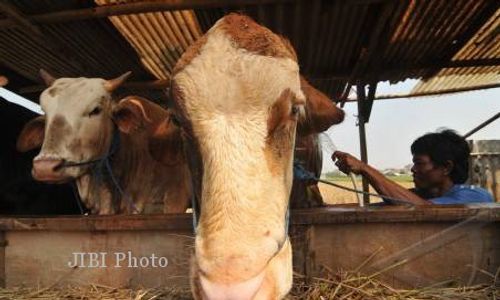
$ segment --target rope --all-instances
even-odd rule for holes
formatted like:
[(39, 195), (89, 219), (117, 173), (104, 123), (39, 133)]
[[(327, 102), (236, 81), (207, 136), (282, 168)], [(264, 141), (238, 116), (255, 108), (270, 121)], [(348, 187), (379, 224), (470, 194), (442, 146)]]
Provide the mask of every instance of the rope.
[[(118, 181), (113, 172), (110, 161), (118, 149), (120, 144), (120, 138), (118, 130), (114, 127), (112, 141), (110, 146), (106, 154), (98, 158), (86, 161), (80, 162), (66, 161), (58, 168), (63, 168), (70, 167), (88, 165), (96, 165), (95, 174), (99, 181), (101, 181), (101, 174), (100, 170), (104, 167), (110, 177), (112, 182), (114, 186), (121, 196), (124, 199), (128, 202), (129, 210), (132, 212), (139, 212), (130, 196), (122, 189)], [(83, 210), (81, 209), (82, 213), (83, 215)], [(78, 203), (78, 197), (77, 200)]]
[(80, 202), (80, 197), (78, 192), (77, 187), (75, 182), (71, 182), (72, 191), (79, 209), (81, 215), (84, 215), (84, 210)]

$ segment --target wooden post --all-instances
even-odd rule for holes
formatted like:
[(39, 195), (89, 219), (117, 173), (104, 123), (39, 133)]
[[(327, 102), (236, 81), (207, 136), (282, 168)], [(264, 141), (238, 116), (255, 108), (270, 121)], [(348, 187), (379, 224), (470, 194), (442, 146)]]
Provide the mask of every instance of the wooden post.
[[(357, 100), (358, 112), (358, 121), (360, 141), (360, 145), (361, 159), (364, 163), (368, 163), (367, 152), (366, 134), (365, 129), (366, 117), (364, 112), (365, 98), (365, 85), (361, 83), (357, 83), (357, 96), (358, 102)], [(369, 191), (369, 185), (368, 180), (364, 177), (362, 177), (363, 192), (368, 193)], [(363, 194), (363, 200), (365, 204), (369, 204), (369, 199), (370, 199), (368, 194)]]
[(6, 287), (6, 283), (5, 260), (5, 248), (7, 245), (7, 243), (5, 239), (5, 233), (4, 231), (0, 231), (0, 288), (4, 288)]

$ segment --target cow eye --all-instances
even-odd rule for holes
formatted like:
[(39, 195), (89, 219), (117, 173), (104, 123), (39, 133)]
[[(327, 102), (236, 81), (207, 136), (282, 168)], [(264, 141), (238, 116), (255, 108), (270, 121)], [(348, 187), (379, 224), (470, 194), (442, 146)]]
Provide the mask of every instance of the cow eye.
[(103, 110), (99, 107), (95, 107), (88, 115), (89, 117), (100, 114), (100, 112)]

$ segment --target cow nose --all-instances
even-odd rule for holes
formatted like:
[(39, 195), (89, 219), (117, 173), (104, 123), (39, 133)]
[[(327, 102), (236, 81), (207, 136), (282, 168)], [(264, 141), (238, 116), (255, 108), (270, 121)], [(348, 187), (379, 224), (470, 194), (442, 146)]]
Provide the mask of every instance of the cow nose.
[(43, 181), (49, 181), (58, 179), (59, 175), (58, 176), (58, 171), (62, 165), (64, 161), (61, 159), (50, 158), (52, 159), (38, 159), (33, 161), (33, 176), (36, 180)]
[(199, 276), (203, 297), (203, 299), (210, 300), (250, 300), (254, 298), (261, 286), (265, 275), (265, 270), (258, 275), (246, 281), (237, 283), (229, 284), (225, 284), (215, 283), (211, 281), (202, 275)]

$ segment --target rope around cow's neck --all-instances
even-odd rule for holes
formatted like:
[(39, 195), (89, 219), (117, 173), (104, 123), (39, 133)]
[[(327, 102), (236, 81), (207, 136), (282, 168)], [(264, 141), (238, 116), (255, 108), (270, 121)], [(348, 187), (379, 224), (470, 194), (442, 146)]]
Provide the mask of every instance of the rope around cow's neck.
[[(123, 190), (113, 172), (111, 165), (111, 160), (118, 150), (120, 143), (120, 135), (118, 130), (115, 125), (115, 127), (113, 130), (113, 134), (111, 144), (106, 153), (102, 156), (91, 160), (79, 162), (68, 161), (64, 161), (60, 168), (72, 167), (77, 166), (92, 165), (96, 166), (95, 170), (97, 177), (101, 177), (100, 171), (104, 168), (107, 172), (114, 186), (124, 200), (125, 199), (128, 203), (130, 212), (139, 212), (130, 196)], [(79, 206), (83, 215), (83, 209), (80, 207), (79, 198), (75, 198)]]

